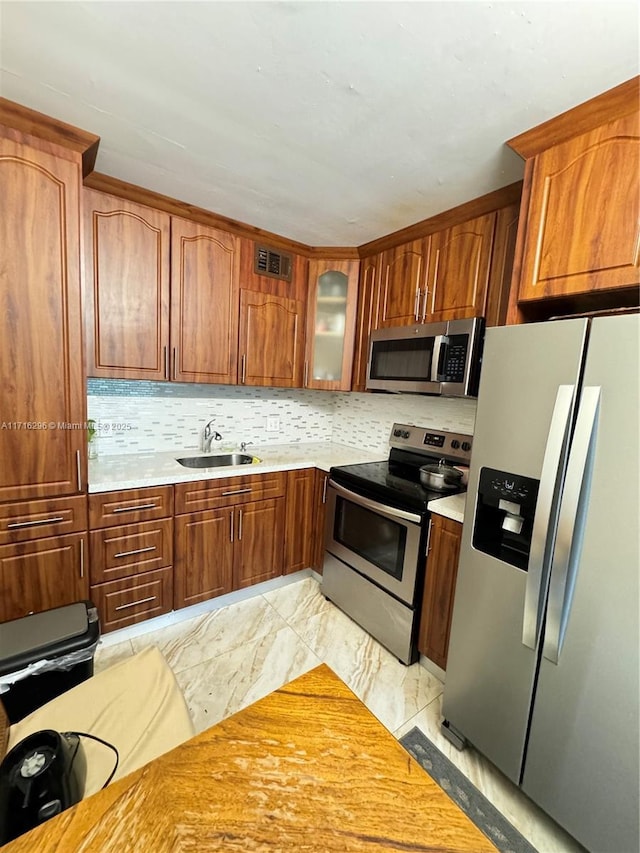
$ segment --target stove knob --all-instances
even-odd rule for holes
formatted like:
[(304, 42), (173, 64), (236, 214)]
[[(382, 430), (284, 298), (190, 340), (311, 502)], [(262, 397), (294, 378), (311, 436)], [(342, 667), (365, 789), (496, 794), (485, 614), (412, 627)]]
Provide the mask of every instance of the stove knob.
[(395, 438), (396, 437), (401, 437), (402, 435), (402, 430), (398, 429), (395, 429), (393, 434)]
[(451, 445), (452, 449), (457, 450), (460, 446), (460, 442), (457, 440), (452, 440)]
[(405, 430), (402, 437), (406, 439), (408, 439), (410, 436), (410, 432)]
[(470, 442), (463, 442), (461, 446), (462, 450), (466, 452), (470, 451), (472, 446)]

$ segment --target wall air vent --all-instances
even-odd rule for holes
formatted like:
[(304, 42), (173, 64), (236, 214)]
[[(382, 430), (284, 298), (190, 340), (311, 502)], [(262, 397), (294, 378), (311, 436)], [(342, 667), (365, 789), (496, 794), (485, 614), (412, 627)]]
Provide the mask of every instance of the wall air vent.
[(292, 273), (292, 256), (286, 253), (255, 244), (254, 261), (254, 272), (259, 275), (267, 276), (278, 279), (290, 282)]

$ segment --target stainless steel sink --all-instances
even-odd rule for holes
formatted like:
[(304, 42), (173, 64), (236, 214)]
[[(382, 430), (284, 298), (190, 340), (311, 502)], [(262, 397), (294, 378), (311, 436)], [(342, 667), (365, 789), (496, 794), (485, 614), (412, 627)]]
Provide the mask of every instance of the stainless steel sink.
[(176, 461), (186, 468), (208, 468), (251, 464), (255, 462), (260, 462), (261, 460), (250, 454), (240, 453), (199, 456), (178, 458)]

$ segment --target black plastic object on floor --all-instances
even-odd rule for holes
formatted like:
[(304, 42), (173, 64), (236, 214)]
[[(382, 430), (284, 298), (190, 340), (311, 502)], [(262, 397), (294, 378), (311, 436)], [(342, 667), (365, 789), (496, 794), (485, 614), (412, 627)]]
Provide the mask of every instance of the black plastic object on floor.
[(93, 660), (100, 633), (97, 609), (89, 600), (45, 611), (0, 624), (0, 698), (11, 723), (17, 722), (42, 705), (93, 675)]
[(85, 757), (78, 737), (70, 734), (62, 735), (52, 730), (43, 730), (30, 735), (18, 744), (9, 752), (0, 765), (0, 845), (7, 843), (80, 801), (84, 792), (86, 769)]
[(400, 739), (400, 743), (494, 845), (502, 853), (539, 853), (521, 834), (486, 798), (469, 780), (416, 726)]

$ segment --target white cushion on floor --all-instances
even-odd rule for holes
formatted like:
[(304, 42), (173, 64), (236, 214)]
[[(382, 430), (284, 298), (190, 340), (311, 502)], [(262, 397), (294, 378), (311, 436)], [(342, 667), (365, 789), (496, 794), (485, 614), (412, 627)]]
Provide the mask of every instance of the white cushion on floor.
[[(44, 729), (52, 729), (59, 732), (82, 731), (95, 735), (116, 746), (120, 754), (120, 760), (114, 780), (123, 777), (193, 736), (195, 732), (183, 695), (173, 673), (157, 647), (151, 647), (114, 665), (47, 703), (10, 728), (8, 750), (32, 733)], [(111, 750), (84, 737), (82, 741), (87, 763), (86, 797), (101, 788), (112, 770), (115, 758)]]

